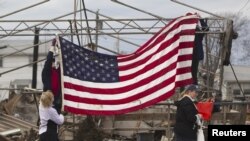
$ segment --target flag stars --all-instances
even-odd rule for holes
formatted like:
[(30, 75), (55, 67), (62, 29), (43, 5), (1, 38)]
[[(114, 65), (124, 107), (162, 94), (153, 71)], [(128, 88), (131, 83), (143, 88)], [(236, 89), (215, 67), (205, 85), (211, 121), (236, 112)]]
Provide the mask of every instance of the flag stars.
[(87, 64), (85, 65), (88, 70), (89, 68), (91, 67)]
[(96, 73), (96, 76), (99, 77), (100, 77), (100, 73)]
[(105, 82), (106, 81), (106, 77), (102, 77), (102, 81)]
[(72, 65), (72, 60), (68, 60), (70, 65), (71, 63)]
[(80, 71), (77, 72), (79, 76), (81, 73)]
[(69, 75), (70, 74), (69, 71), (66, 71), (66, 74)]
[(91, 61), (90, 64), (92, 66), (95, 64)]
[(68, 69), (70, 70), (68, 71), (73, 72), (73, 69), (71, 68)]
[(105, 72), (102, 68), (101, 73), (105, 74)]
[(84, 72), (85, 70), (85, 68), (81, 68), (81, 71)]
[(89, 78), (90, 74), (88, 71), (86, 74)]
[(84, 61), (82, 59), (81, 62), (82, 66), (84, 63)]
[(77, 74), (75, 72), (74, 76), (77, 77)]
[(117, 60), (115, 56), (104, 55), (90, 51), (84, 48), (71, 43), (65, 40), (65, 44), (61, 44), (64, 67), (63, 69), (65, 73), (64, 75), (66, 75), (73, 78), (86, 81), (99, 82), (114, 82), (118, 80), (118, 71), (116, 71), (117, 67)]

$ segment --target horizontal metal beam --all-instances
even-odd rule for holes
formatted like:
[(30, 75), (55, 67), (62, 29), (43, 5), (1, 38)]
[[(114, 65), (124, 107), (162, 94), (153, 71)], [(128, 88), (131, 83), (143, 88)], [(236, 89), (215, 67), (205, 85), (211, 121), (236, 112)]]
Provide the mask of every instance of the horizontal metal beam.
[[(144, 34), (154, 34), (158, 32), (145, 32), (147, 33), (143, 32), (120, 32), (106, 33), (102, 32), (104, 33), (91, 33), (91, 35), (131, 35), (135, 34), (133, 35)], [(22, 33), (18, 34), (10, 34), (7, 36), (34, 36), (38, 34), (34, 34), (30, 33), (30, 34), (25, 33)], [(57, 34), (60, 35), (65, 35), (63, 36), (72, 35), (89, 35), (86, 33), (77, 33), (79, 34), (73, 33), (65, 33), (63, 34)], [(197, 32), (199, 35), (199, 33), (212, 34), (223, 34), (224, 32), (217, 31), (215, 32)], [(51, 34), (48, 33), (44, 34), (39, 34), (39, 36), (55, 36), (55, 34)], [(0, 36), (4, 36), (7, 34), (0, 34)]]
[[(84, 19), (57, 19), (53, 20), (53, 22), (61, 22), (76, 21), (76, 22), (83, 21), (87, 21), (91, 22), (92, 21), (96, 22), (97, 21), (102, 21), (100, 22), (105, 21), (159, 21), (159, 19), (155, 18), (130, 18), (124, 19), (126, 18), (120, 19), (122, 18), (118, 19), (120, 18), (116, 19), (86, 19), (88, 20)], [(26, 19), (28, 20), (0, 20), (0, 22), (9, 22), (7, 23), (14, 22), (52, 22), (52, 21), (47, 19), (32, 20)], [(172, 18), (165, 18), (161, 19), (161, 21), (169, 21), (174, 19)]]

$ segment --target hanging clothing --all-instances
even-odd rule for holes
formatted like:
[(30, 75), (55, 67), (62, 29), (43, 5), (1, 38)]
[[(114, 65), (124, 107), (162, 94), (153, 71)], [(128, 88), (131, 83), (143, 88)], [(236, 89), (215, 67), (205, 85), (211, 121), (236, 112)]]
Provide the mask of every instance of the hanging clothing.
[[(205, 35), (205, 33), (196, 33), (195, 36), (193, 52), (192, 61), (191, 69), (192, 71), (193, 84), (197, 85), (198, 83), (198, 76), (197, 78), (198, 71), (199, 61), (203, 60), (204, 58), (203, 41), (203, 39)], [(201, 27), (197, 26), (196, 28), (196, 32), (206, 31), (210, 31), (209, 30), (208, 26), (204, 20), (205, 19), (200, 19), (200, 23)]]

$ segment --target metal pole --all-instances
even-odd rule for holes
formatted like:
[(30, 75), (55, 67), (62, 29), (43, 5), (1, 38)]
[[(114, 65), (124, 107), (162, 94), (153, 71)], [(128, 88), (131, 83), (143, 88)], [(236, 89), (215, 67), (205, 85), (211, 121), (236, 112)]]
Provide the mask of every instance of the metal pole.
[(96, 52), (97, 51), (98, 41), (98, 36), (99, 28), (103, 28), (100, 26), (102, 26), (102, 22), (99, 21), (99, 9), (96, 13), (96, 31), (95, 40), (95, 44), (94, 51)]
[[(46, 23), (47, 22), (48, 22), (47, 20), (46, 22), (36, 24), (23, 29), (12, 33), (10, 34), (8, 34), (4, 36), (0, 37), (0, 39), (4, 38), (8, 36), (12, 36), (20, 32), (31, 29), (32, 28)], [(56, 20), (70, 15), (74, 13), (72, 12), (69, 13), (61, 16), (60, 16), (56, 18), (54, 18), (50, 20), (49, 21), (51, 22)], [(84, 9), (81, 9), (77, 11), (75, 12), (79, 12), (83, 10)]]
[[(39, 42), (39, 35), (40, 29), (35, 27), (35, 32), (36, 34), (34, 38), (34, 46), (35, 44), (34, 48), (33, 57), (33, 62), (39, 61), (38, 60), (38, 52), (39, 46), (37, 45)], [(37, 81), (37, 63), (34, 63), (33, 66), (32, 81), (32, 88), (35, 89), (36, 89)], [(36, 106), (38, 112), (39, 111), (37, 99), (36, 100), (36, 96), (34, 93), (33, 95)], [(39, 120), (39, 117), (38, 118)]]
[[(40, 30), (39, 28), (35, 28), (35, 34), (34, 41), (33, 56), (33, 62), (34, 62), (38, 61), (38, 57), (39, 45), (38, 46), (39, 40), (39, 34)], [(37, 65), (35, 62), (33, 65), (32, 81), (32, 88), (36, 88), (37, 84)]]

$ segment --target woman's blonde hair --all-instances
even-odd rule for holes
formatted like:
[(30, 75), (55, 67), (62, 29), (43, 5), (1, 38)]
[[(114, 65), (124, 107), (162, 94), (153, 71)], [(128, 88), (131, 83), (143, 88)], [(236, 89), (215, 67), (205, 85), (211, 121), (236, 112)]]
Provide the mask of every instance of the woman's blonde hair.
[(45, 91), (47, 92), (43, 92), (41, 96), (40, 101), (43, 106), (47, 108), (48, 107), (52, 106), (52, 104), (54, 100), (54, 96), (52, 92), (50, 91)]

